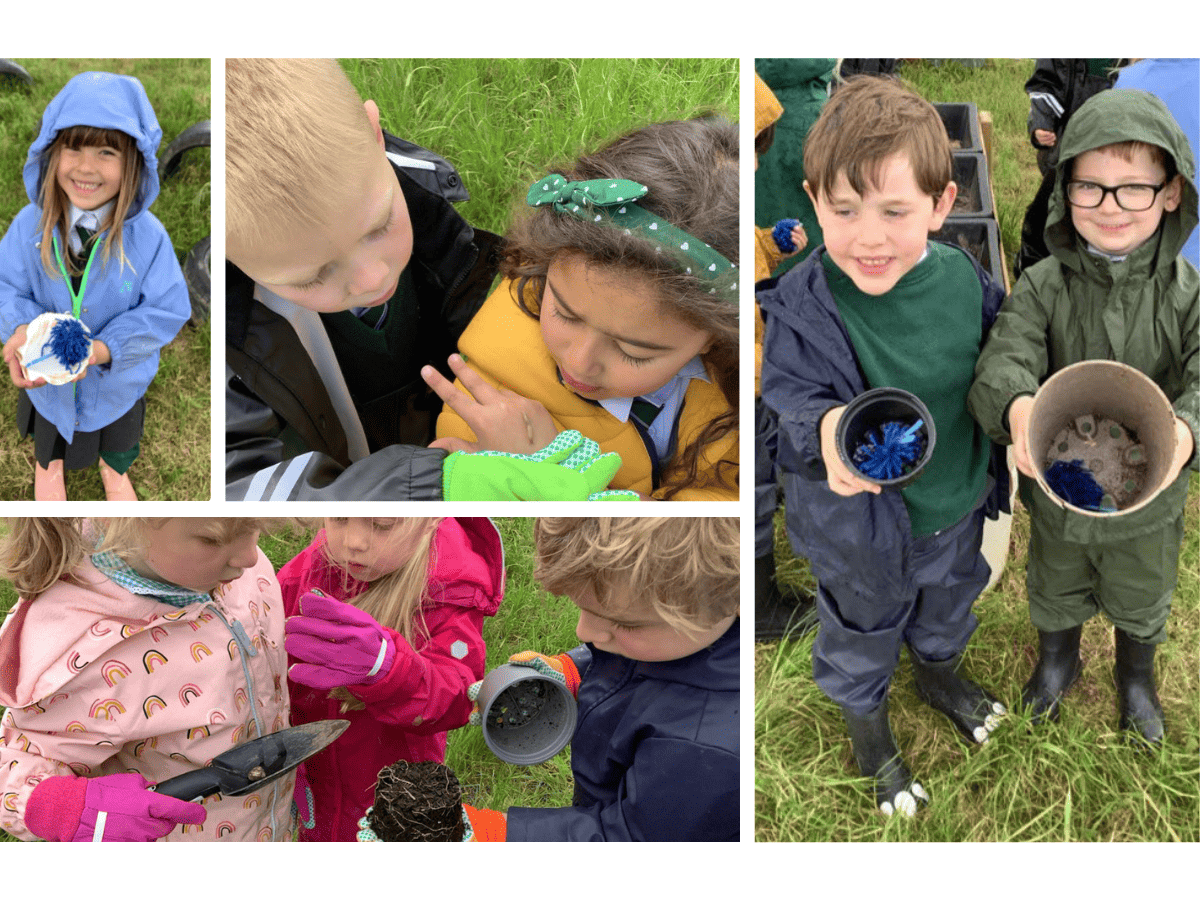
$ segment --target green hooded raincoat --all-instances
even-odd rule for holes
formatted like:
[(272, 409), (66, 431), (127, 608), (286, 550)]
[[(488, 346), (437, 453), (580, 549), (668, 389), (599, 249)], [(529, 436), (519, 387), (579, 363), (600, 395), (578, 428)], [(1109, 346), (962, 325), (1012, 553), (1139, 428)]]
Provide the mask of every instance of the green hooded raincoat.
[[(1103, 359), (1124, 362), (1151, 377), (1173, 403), (1175, 414), (1189, 424), (1198, 447), (1200, 380), (1198, 301), (1200, 275), (1179, 253), (1197, 221), (1197, 196), (1193, 156), (1185, 136), (1162, 101), (1143, 91), (1105, 91), (1089, 100), (1074, 114), (1063, 137), (1056, 185), (1044, 234), (1052, 255), (1027, 270), (1002, 308), (978, 362), (967, 408), (995, 441), (1012, 443), (1003, 421), (1008, 405), (1018, 395), (1035, 393), (1039, 385), (1058, 370), (1082, 360)], [(1090, 252), (1073, 227), (1064, 187), (1073, 158), (1086, 151), (1131, 139), (1159, 146), (1171, 154), (1183, 179), (1182, 201), (1176, 210), (1165, 213), (1157, 234), (1119, 262)], [(1179, 477), (1145, 508), (1114, 518), (1081, 516), (1056, 506), (1031, 479), (1020, 476), (1021, 498), (1047, 534), (1072, 543), (1095, 544), (1126, 540), (1164, 528), (1180, 517), (1188, 489), (1189, 471), (1198, 468), (1196, 452)]]

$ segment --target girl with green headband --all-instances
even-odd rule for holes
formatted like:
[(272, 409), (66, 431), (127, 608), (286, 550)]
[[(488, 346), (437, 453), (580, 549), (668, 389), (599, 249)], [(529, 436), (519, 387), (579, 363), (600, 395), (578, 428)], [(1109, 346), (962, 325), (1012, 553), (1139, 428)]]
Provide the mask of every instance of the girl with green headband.
[(610, 486), (639, 492), (646, 499), (737, 500), (738, 450), (738, 183), (736, 126), (719, 118), (708, 117), (649, 125), (534, 182), (508, 235), (501, 270), (503, 278), (458, 343), (463, 358), (451, 357), (458, 390), (430, 369), (425, 377), (447, 404), (438, 421), (436, 446), (451, 450), (488, 450), (527, 454), (546, 446), (561, 430), (576, 429), (624, 461)]

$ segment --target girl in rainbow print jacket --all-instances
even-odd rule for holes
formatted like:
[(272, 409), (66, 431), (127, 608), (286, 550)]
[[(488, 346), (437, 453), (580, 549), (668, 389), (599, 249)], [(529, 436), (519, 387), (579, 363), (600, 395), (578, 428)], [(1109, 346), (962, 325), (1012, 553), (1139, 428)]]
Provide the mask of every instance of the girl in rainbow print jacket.
[[(198, 806), (144, 791), (144, 787), (201, 767), (236, 744), (289, 726), (283, 603), (272, 565), (255, 546), (254, 520), (173, 519), (160, 527), (163, 532), (185, 522), (188, 529), (241, 529), (231, 540), (242, 543), (241, 574), (206, 591), (188, 591), (139, 577), (113, 553), (91, 553), (32, 600), (25, 596), (14, 605), (0, 633), (0, 705), (8, 707), (0, 721), (0, 826), (21, 840), (290, 840), (294, 832), (292, 773), (242, 797), (209, 796)], [(145, 822), (129, 822), (129, 803), (150, 803)], [(76, 519), (16, 521), (14, 528), (26, 528), (31, 521), (79, 526)], [(11, 535), (6, 561), (13, 576)], [(223, 536), (202, 534), (199, 540), (221, 540)]]

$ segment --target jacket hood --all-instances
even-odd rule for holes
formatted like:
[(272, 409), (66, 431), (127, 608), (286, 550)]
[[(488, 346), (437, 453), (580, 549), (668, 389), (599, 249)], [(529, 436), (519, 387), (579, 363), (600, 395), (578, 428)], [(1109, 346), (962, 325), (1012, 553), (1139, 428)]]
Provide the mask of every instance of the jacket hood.
[(125, 640), (130, 634), (203, 616), (209, 603), (197, 603), (179, 610), (147, 596), (136, 595), (104, 577), (89, 560), (81, 563), (75, 581), (62, 581), (35, 601), (20, 600), (12, 609), (0, 635), (0, 706), (20, 708), (58, 692), (85, 667)]
[(1169, 263), (1178, 255), (1198, 221), (1194, 158), (1186, 136), (1164, 103), (1152, 94), (1138, 90), (1105, 90), (1085, 102), (1072, 116), (1062, 137), (1055, 189), (1050, 199), (1045, 235), (1046, 245), (1057, 259), (1074, 269), (1079, 270), (1078, 254), (1082, 248), (1077, 242), (1065, 196), (1065, 184), (1070, 171), (1070, 161), (1084, 152), (1108, 145), (1134, 140), (1160, 147), (1172, 156), (1183, 183), (1182, 201), (1176, 210), (1164, 213), (1158, 260)]
[(48, 105), (42, 117), (39, 134), (30, 147), (23, 172), (25, 187), (31, 201), (37, 204), (40, 185), (45, 176), (44, 165), (46, 152), (62, 129), (81, 125), (122, 131), (134, 139), (143, 159), (141, 183), (126, 218), (131, 219), (148, 209), (160, 193), (156, 153), (162, 137), (162, 131), (141, 82), (134, 77), (102, 72), (84, 72), (72, 78)]
[(755, 72), (755, 132), (756, 136), (779, 119), (783, 113), (783, 109), (780, 103), (766, 83), (759, 75)]

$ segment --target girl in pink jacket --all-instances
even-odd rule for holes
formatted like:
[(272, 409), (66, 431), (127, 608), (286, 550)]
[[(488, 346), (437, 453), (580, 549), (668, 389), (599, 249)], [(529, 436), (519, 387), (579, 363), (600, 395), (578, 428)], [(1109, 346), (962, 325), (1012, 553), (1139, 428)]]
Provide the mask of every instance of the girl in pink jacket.
[(279, 570), (285, 610), (293, 725), (329, 718), (349, 719), (352, 725), (336, 743), (304, 765), (313, 796), (311, 816), (301, 803), (301, 841), (355, 841), (359, 820), (371, 804), (379, 770), (401, 759), (408, 762), (445, 761), (446, 731), (466, 724), (473, 706), (466, 689), (484, 676), (486, 649), (482, 634), (483, 619), (496, 613), (503, 595), (505, 574), (502, 544), (494, 525), (486, 518), (329, 518), (310, 546)]
[(8, 708), (0, 721), (0, 826), (20, 839), (56, 841), (289, 840), (294, 832), (292, 775), (277, 779), (249, 796), (211, 796), (198, 803), (183, 802), (147, 790), (150, 785), (204, 766), (234, 745), (289, 725), (282, 601), (271, 563), (257, 549), (259, 520), (193, 518), (84, 520), (73, 518), (9, 519), (9, 534), (0, 547), (5, 573), (21, 596), (0, 630), (0, 705)]

